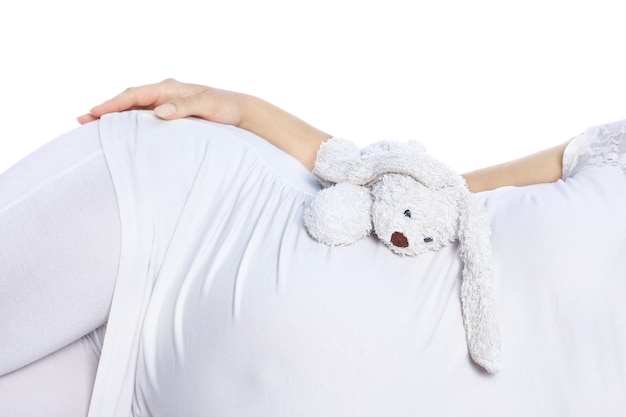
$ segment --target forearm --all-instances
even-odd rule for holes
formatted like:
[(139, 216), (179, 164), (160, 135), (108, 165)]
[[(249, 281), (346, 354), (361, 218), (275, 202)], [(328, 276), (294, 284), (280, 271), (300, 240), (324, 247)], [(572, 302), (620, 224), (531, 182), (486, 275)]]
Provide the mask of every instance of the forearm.
[[(323, 142), (328, 140), (331, 136), (287, 112), (261, 99), (251, 96), (244, 96), (242, 119), (239, 126), (256, 134), (298, 159), (307, 169), (312, 170), (315, 162), (318, 149)], [(522, 158), (470, 172), (463, 175), (471, 192), (477, 192), (494, 189), (503, 186), (520, 186), (553, 182), (561, 178), (562, 174), (562, 161), (563, 153), (568, 142), (556, 146)]]
[(327, 134), (289, 113), (263, 100), (253, 96), (243, 95), (242, 100), (242, 117), (239, 127), (252, 132), (263, 138), (277, 147), (295, 157), (309, 170), (313, 169), (318, 149), (323, 142), (329, 139), (331, 135)]
[(542, 183), (554, 182), (562, 177), (562, 162), (563, 154), (568, 142), (556, 146), (522, 158), (463, 174), (463, 175), (471, 192), (477, 192), (494, 189), (503, 186), (521, 186)]
[[(251, 96), (244, 96), (242, 118), (239, 126), (256, 134), (286, 152), (292, 155), (310, 170), (313, 168), (319, 146), (331, 136), (287, 112), (261, 99)], [(494, 189), (503, 186), (520, 186), (553, 182), (561, 178), (562, 172), (562, 159), (564, 150), (568, 142), (556, 146), (522, 158), (463, 174), (471, 192), (477, 192)]]

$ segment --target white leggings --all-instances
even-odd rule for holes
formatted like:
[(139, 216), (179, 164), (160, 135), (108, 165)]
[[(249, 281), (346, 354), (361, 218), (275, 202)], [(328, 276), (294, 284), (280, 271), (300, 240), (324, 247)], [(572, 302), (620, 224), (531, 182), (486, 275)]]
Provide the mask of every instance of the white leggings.
[(119, 215), (113, 186), (99, 140), (98, 121), (71, 131), (52, 141), (0, 175), (0, 416), (77, 416), (86, 414), (115, 283), (120, 253), (120, 234)]

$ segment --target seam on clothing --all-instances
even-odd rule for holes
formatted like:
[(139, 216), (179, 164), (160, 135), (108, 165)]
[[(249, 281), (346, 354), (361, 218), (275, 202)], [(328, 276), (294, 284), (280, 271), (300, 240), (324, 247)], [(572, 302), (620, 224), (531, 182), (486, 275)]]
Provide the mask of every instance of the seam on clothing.
[(38, 192), (43, 188), (54, 182), (79, 167), (89, 162), (102, 154), (103, 151), (100, 149), (95, 151), (79, 161), (62, 170), (56, 174), (39, 183), (39, 184), (0, 208), (0, 214), (20, 203), (29, 197)]

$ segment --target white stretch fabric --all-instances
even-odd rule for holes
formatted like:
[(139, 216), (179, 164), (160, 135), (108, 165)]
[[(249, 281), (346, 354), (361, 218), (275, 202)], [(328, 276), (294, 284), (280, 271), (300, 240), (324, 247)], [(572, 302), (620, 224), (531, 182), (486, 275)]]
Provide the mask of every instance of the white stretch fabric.
[(62, 136), (0, 176), (0, 416), (80, 416), (86, 414), (114, 284), (115, 293), (90, 411), (90, 417), (203, 416), (235, 417), (332, 416), (622, 416), (626, 409), (626, 273), (626, 181), (623, 173), (626, 121), (592, 128), (569, 144), (564, 159), (565, 182), (520, 188), (508, 187), (476, 196), (487, 206), (492, 224), (498, 318), (502, 328), (504, 371), (487, 376), (468, 358), (459, 306), (460, 265), (456, 245), (414, 258), (395, 256), (372, 236), (351, 246), (330, 248), (312, 241), (302, 226), (302, 211), (318, 188), (316, 181), (298, 162), (250, 133), (194, 119), (163, 123), (147, 111), (112, 115)]
[(618, 166), (600, 166), (582, 170), (564, 181), (522, 188), (507, 187), (477, 196), (489, 210), (493, 233), (497, 311), (502, 330), (504, 371), (489, 376), (471, 363), (466, 348), (459, 302), (460, 264), (456, 245), (414, 258), (396, 256), (371, 236), (347, 247), (328, 247), (311, 240), (302, 224), (303, 209), (318, 188), (313, 176), (292, 158), (255, 136), (241, 130), (194, 119), (163, 123), (148, 111), (109, 115), (100, 122), (101, 139), (119, 203), (122, 228), (122, 257), (113, 304), (89, 417), (168, 416), (270, 417), (491, 416), (620, 416), (626, 411), (626, 265), (626, 178)]
[(0, 175), (0, 416), (22, 417), (45, 416), (77, 417), (86, 415), (108, 314), (116, 279), (120, 250), (120, 225), (114, 190), (101, 147), (98, 124), (91, 124), (73, 130), (52, 141)]

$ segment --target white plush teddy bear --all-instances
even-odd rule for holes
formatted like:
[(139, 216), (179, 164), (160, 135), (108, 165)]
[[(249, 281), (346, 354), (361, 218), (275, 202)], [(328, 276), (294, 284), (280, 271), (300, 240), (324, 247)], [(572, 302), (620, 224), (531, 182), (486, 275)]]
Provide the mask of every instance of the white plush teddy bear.
[(354, 143), (334, 137), (321, 145), (313, 172), (325, 187), (315, 197), (305, 212), (305, 226), (314, 238), (327, 245), (347, 245), (373, 233), (394, 252), (403, 255), (416, 255), (429, 251), (437, 250), (457, 239), (463, 264), (461, 294), (462, 311), (469, 352), (475, 362), (491, 373), (500, 370), (500, 337), (494, 314), (490, 236), (490, 230), (486, 213), (471, 195), (463, 178), (444, 164), (427, 153), (422, 145), (416, 142), (406, 143), (383, 141), (360, 150)]

